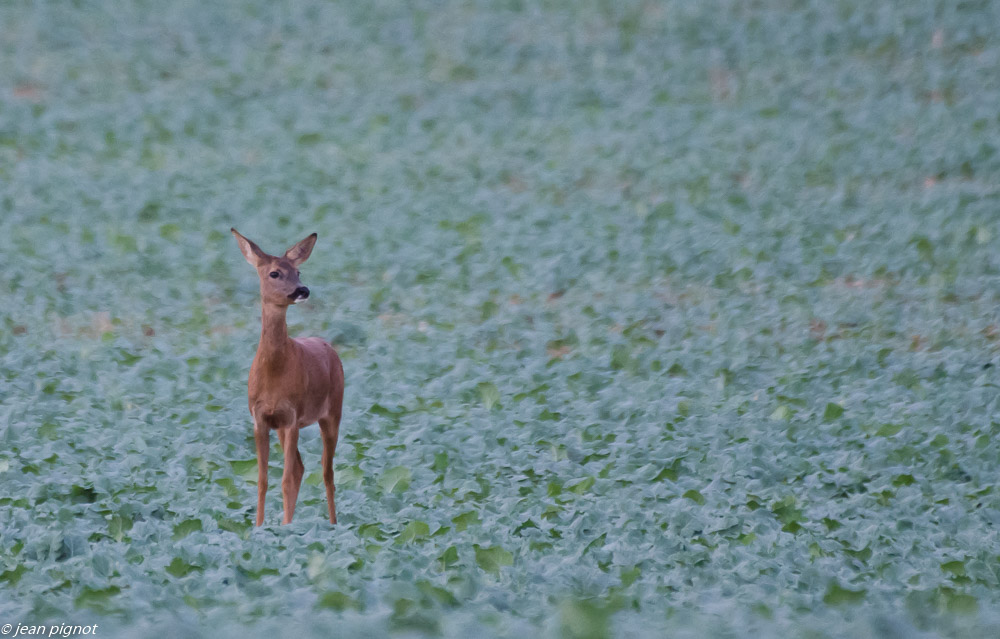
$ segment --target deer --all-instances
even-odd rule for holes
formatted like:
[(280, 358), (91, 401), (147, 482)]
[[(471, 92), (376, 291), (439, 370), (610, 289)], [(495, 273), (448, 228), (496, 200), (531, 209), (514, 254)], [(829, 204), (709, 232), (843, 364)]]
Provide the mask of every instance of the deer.
[(268, 477), (268, 463), (271, 430), (276, 431), (283, 451), (284, 463), (282, 478), (283, 525), (292, 521), (304, 469), (298, 446), (299, 429), (318, 422), (322, 441), (321, 465), (331, 524), (337, 524), (333, 464), (343, 406), (344, 370), (338, 354), (330, 344), (318, 337), (289, 338), (286, 321), (288, 307), (309, 298), (309, 289), (301, 284), (299, 266), (309, 258), (318, 236), (314, 233), (290, 248), (280, 257), (269, 255), (235, 229), (230, 228), (246, 261), (256, 269), (259, 278), (262, 307), (260, 340), (250, 370), (248, 382), (248, 405), (254, 425), (254, 436), (258, 466), (256, 526), (263, 525)]

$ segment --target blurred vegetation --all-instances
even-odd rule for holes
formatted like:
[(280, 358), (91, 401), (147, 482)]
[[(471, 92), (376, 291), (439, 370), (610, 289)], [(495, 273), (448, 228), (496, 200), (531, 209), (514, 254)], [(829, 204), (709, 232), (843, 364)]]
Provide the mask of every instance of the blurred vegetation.
[[(101, 623), (103, 637), (153, 631), (186, 636), (381, 636), (390, 632), (449, 636), (994, 637), (1000, 631), (997, 379), (1000, 167), (1000, 3), (821, 0), (609, 2), (47, 1), (11, 0), (0, 9), (0, 623)], [(317, 429), (304, 430), (300, 446), (308, 470), (294, 525), (279, 527), (280, 491), (271, 488), (267, 527), (252, 530), (255, 466), (245, 383), (258, 332), (257, 283), (227, 231), (233, 225), (274, 253), (315, 231), (321, 239), (301, 275), (314, 296), (288, 314), (293, 335), (322, 335), (339, 345), (347, 373), (346, 410), (336, 462), (340, 526), (325, 524)]]

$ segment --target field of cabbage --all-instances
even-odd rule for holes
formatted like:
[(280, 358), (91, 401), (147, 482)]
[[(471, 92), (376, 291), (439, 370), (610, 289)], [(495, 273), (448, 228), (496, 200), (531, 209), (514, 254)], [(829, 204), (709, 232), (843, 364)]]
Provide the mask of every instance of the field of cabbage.
[[(94, 637), (455, 637), (983, 638), (1000, 636), (1000, 298), (1000, 2), (772, 0), (331, 2), (318, 0), (10, 2), (0, 4), (0, 628), (98, 623)], [(299, 438), (306, 472), (294, 523), (280, 527), (280, 448), (273, 442), (266, 526), (254, 529), (256, 465), (245, 383), (260, 331), (257, 280), (228, 232), (231, 225), (274, 253), (317, 231), (320, 241), (301, 271), (313, 297), (288, 311), (292, 335), (320, 335), (338, 345), (347, 375), (345, 411), (335, 463), (339, 525), (327, 523), (316, 426)]]

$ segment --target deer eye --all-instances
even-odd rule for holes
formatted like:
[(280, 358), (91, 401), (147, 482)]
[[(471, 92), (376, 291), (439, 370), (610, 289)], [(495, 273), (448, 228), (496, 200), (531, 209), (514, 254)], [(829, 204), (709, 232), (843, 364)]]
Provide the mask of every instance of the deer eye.
[(280, 272), (278, 271), (271, 271), (268, 275), (272, 278), (276, 278), (280, 277)]

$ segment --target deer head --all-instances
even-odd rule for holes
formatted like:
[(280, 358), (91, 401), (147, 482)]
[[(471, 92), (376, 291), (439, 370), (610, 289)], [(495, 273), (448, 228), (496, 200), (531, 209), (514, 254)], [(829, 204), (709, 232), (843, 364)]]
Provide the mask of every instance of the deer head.
[(263, 303), (286, 307), (309, 297), (309, 289), (300, 283), (298, 267), (309, 257), (317, 239), (317, 234), (313, 233), (290, 248), (280, 257), (270, 255), (264, 252), (253, 242), (241, 235), (236, 229), (232, 227), (231, 231), (236, 238), (240, 249), (248, 263), (257, 270), (260, 282), (260, 290)]

